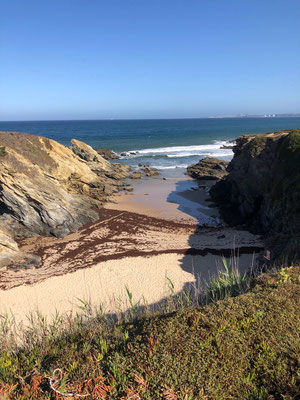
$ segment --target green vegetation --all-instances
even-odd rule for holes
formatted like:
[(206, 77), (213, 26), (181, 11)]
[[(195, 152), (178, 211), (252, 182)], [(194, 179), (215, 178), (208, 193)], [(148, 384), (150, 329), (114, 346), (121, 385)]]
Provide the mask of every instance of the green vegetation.
[(238, 295), (247, 291), (249, 283), (249, 277), (247, 274), (241, 275), (236, 262), (236, 258), (231, 259), (229, 262), (223, 257), (223, 269), (219, 271), (217, 276), (213, 276), (210, 281), (207, 287), (207, 293), (210, 300), (214, 301), (221, 300), (228, 297), (234, 297)]
[[(299, 304), (300, 267), (282, 268), (279, 272), (261, 275), (252, 285), (252, 290), (242, 295), (211, 303), (202, 307), (185, 307), (191, 300), (185, 301), (181, 309), (165, 314), (146, 315), (142, 318), (136, 318), (137, 308), (129, 289), (127, 291), (133, 310), (128, 319), (108, 327), (100, 313), (94, 320), (78, 316), (75, 320), (67, 322), (62, 331), (62, 319), (57, 315), (51, 326), (47, 326), (41, 315), (35, 322), (34, 330), (29, 329), (23, 339), (23, 349), (14, 349), (12, 345), (8, 318), (2, 319), (2, 350), (0, 360), (0, 399), (63, 399), (49, 387), (49, 377), (53, 376), (53, 387), (62, 392), (90, 394), (87, 398), (100, 399), (164, 399), (169, 400), (274, 399), (290, 400), (299, 398), (300, 369)], [(219, 288), (227, 287), (226, 294), (232, 293), (227, 284), (233, 279), (233, 270), (228, 264), (220, 276), (224, 279)], [(81, 302), (81, 307), (88, 318), (92, 314), (89, 303)], [(235, 288), (247, 280), (235, 274), (235, 280), (231, 282)], [(173, 282), (169, 281), (171, 291)]]
[(0, 146), (0, 157), (3, 156), (5, 156), (7, 154), (6, 149), (6, 147), (4, 146)]
[(281, 160), (283, 164), (285, 174), (289, 177), (289, 174), (297, 175), (299, 178), (300, 168), (299, 164), (300, 160), (300, 130), (293, 130), (283, 139), (279, 148), (279, 160)]

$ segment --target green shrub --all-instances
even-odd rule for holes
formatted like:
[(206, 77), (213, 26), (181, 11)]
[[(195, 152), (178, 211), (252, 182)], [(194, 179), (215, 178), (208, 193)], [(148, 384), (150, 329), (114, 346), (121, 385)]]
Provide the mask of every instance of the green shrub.
[(0, 146), (0, 157), (3, 156), (5, 156), (7, 154), (6, 149), (6, 147), (4, 146)]

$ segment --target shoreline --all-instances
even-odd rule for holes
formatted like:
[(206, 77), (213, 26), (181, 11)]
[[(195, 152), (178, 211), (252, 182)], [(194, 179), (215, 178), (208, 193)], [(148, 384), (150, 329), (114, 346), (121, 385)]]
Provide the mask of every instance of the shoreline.
[(129, 193), (120, 192), (112, 196), (109, 202), (104, 205), (104, 209), (133, 212), (151, 217), (182, 223), (194, 225), (217, 227), (222, 225), (218, 208), (213, 205), (209, 197), (208, 190), (215, 182), (213, 181), (203, 181), (203, 185), (200, 188), (196, 180), (186, 175), (175, 177), (167, 177), (163, 174), (153, 178), (143, 178), (139, 180), (130, 179), (130, 183), (134, 190)]

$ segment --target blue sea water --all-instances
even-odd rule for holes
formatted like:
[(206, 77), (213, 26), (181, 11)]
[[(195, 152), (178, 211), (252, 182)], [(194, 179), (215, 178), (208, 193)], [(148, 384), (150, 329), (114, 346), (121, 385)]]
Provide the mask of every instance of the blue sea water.
[[(245, 133), (261, 133), (286, 129), (300, 128), (300, 117), (293, 117), (289, 118), (250, 118), (202, 119), (172, 119), (150, 120), (102, 120), (48, 121), (0, 122), (0, 130), (23, 132), (44, 136), (69, 146), (72, 138), (83, 141), (95, 148), (109, 148), (118, 153), (126, 152), (128, 154), (120, 160), (135, 167), (140, 163), (145, 163), (162, 170), (167, 169), (184, 168), (206, 156), (214, 156), (228, 160), (232, 158), (232, 151), (227, 149), (220, 149), (221, 146)], [(129, 154), (133, 151), (137, 154)]]

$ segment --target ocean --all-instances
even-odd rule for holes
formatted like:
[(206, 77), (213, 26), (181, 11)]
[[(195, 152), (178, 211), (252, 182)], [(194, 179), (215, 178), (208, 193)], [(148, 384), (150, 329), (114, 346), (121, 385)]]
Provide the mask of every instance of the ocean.
[(290, 118), (226, 118), (176, 119), (140, 120), (85, 120), (63, 121), (36, 121), (0, 122), (0, 131), (15, 131), (44, 136), (69, 146), (72, 138), (78, 139), (96, 148), (109, 148), (119, 154), (126, 153), (120, 161), (137, 167), (139, 163), (148, 164), (163, 171), (179, 169), (184, 170), (186, 166), (197, 162), (205, 156), (211, 156), (227, 160), (231, 160), (233, 154), (231, 150), (220, 148), (225, 144), (243, 134), (250, 133), (262, 133), (287, 129), (300, 128), (300, 117), (292, 117)]

